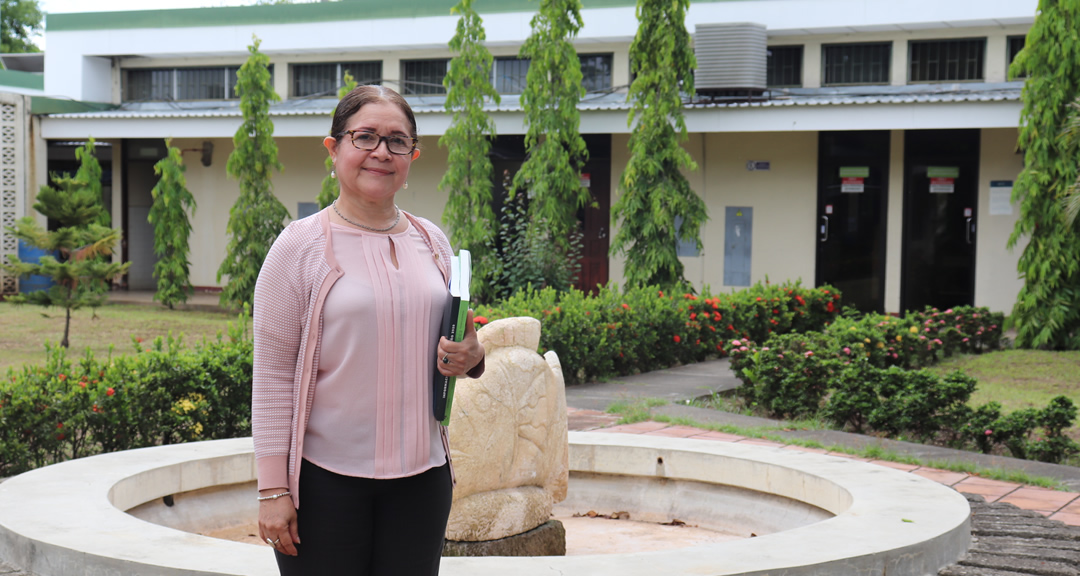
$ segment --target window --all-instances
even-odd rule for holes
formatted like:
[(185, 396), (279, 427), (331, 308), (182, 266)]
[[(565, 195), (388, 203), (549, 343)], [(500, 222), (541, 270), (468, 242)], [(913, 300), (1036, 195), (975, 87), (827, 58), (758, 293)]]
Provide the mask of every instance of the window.
[(377, 60), (372, 62), (351, 62), (304, 64), (297, 64), (293, 66), (293, 81), (292, 92), (294, 97), (317, 96), (335, 97), (343, 82), (344, 75), (347, 70), (360, 85), (369, 84), (380, 84), (382, 74), (382, 62)]
[(494, 72), (494, 87), (499, 94), (519, 94), (524, 91), (530, 60), (513, 57), (500, 57), (495, 59)]
[[(224, 67), (178, 68), (154, 69), (124, 69), (124, 101), (168, 101), (237, 99), (236, 87), (238, 66)], [(273, 82), (273, 66), (270, 65), (271, 85)]]
[(871, 43), (867, 44), (840, 44), (823, 46), (824, 66), (824, 85), (875, 84), (888, 84), (890, 79), (891, 43)]
[(442, 83), (447, 71), (449, 59), (434, 59), (432, 60), (424, 60), (402, 61), (402, 79), (401, 86), (403, 90), (403, 95), (422, 95), (445, 94), (446, 90)]
[(767, 86), (772, 87), (800, 87), (802, 83), (802, 77), (803, 45), (795, 46), (770, 46), (767, 50), (767, 66), (766, 70)]
[(917, 41), (909, 41), (909, 82), (914, 83), (924, 82), (975, 81), (984, 79), (984, 58), (986, 43), (985, 37), (974, 39), (960, 39)]
[(588, 54), (579, 56), (583, 78), (582, 81), (583, 86), (587, 92), (598, 92), (610, 90), (612, 87), (612, 82), (613, 54)]
[[(1007, 66), (1011, 66), (1017, 54), (1024, 48), (1026, 41), (1026, 37), (1022, 35), (1018, 36), (1009, 36), (1007, 39)], [(1026, 75), (1021, 75), (1016, 78), (1026, 78)]]

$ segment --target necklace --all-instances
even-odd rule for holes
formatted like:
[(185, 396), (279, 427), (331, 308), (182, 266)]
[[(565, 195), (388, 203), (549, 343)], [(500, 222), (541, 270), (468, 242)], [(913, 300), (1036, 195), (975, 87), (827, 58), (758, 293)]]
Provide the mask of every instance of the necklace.
[(400, 209), (395, 205), (396, 216), (392, 224), (385, 228), (374, 228), (351, 220), (343, 215), (336, 206), (337, 200), (336, 200), (331, 204), (336, 214), (347, 222), (355, 226), (374, 232), (386, 232), (394, 228), (399, 223), (401, 215)]

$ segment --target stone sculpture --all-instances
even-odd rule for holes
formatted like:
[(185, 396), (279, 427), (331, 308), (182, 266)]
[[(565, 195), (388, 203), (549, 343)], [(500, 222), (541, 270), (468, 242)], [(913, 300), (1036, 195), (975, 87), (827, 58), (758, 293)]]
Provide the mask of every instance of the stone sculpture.
[(492, 322), (477, 332), (486, 353), (486, 372), (480, 379), (458, 379), (451, 412), (450, 431), (451, 454), (457, 479), (447, 531), (447, 540), (470, 542), (490, 541), (524, 533), (549, 521), (554, 503), (565, 500), (568, 480), (568, 451), (565, 391), (561, 367), (557, 355), (551, 350), (542, 357), (538, 354), (541, 324), (534, 318), (511, 318)]

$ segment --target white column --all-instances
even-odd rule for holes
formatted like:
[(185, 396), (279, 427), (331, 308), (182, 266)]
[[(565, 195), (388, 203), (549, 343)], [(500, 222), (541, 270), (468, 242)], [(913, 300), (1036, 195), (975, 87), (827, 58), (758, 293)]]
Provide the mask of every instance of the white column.
[(818, 88), (822, 87), (823, 75), (822, 46), (820, 42), (807, 42), (804, 46), (802, 76), (804, 88)]
[(891, 85), (896, 86), (905, 86), (908, 82), (908, 41), (904, 39), (893, 40), (890, 71), (891, 81)]

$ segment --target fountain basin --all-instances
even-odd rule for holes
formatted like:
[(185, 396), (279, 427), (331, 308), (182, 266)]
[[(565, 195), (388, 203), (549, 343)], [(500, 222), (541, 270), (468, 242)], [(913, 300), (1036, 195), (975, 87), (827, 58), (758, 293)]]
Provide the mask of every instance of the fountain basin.
[[(624, 554), (526, 558), (502, 557), (444, 559), (441, 573), (450, 576), (540, 575), (553, 573), (623, 576), (712, 574), (716, 575), (829, 576), (851, 574), (929, 575), (962, 556), (970, 542), (969, 506), (957, 492), (918, 476), (846, 459), (783, 449), (709, 441), (604, 433), (569, 433), (571, 482), (569, 503), (594, 509), (629, 510), (637, 517), (677, 518), (706, 527), (755, 530), (760, 537), (663, 551)], [(176, 526), (232, 517), (254, 504), (254, 491), (228, 488), (249, 483), (256, 477), (251, 439), (233, 439), (139, 449), (74, 460), (28, 472), (0, 484), (0, 557), (40, 576), (140, 574), (145, 575), (276, 575), (276, 566), (269, 548), (206, 537), (143, 520), (125, 511), (160, 509), (155, 522), (171, 514), (152, 502), (171, 496), (174, 504), (199, 493), (200, 506), (176, 505)], [(198, 513), (202, 510), (229, 510), (224, 514)]]

